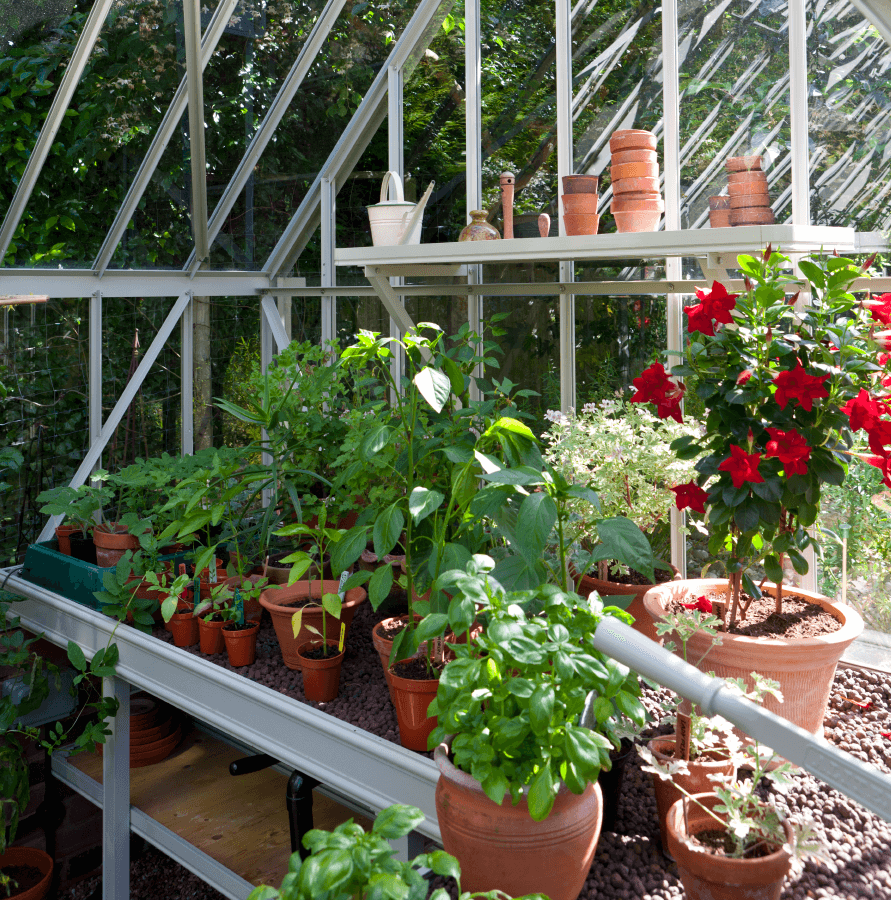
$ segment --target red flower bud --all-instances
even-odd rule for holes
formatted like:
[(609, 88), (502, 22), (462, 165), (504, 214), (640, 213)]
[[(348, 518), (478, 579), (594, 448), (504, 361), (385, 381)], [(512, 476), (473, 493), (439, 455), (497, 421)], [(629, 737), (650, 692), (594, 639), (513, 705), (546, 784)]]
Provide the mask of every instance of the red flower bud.
[(769, 262), (770, 258), (772, 254), (772, 245), (773, 244), (769, 243), (766, 248), (763, 255), (763, 260), (765, 263)]
[(794, 306), (800, 297), (801, 291), (799, 290), (786, 301), (789, 306)]
[(751, 378), (754, 372), (750, 369), (747, 369), (741, 372), (736, 381), (737, 386), (744, 386)]
[(860, 270), (861, 273), (864, 273), (870, 269), (874, 263), (878, 253), (874, 253), (861, 265)]
[(744, 276), (744, 284), (747, 291), (751, 292), (753, 288), (753, 285), (748, 275)]

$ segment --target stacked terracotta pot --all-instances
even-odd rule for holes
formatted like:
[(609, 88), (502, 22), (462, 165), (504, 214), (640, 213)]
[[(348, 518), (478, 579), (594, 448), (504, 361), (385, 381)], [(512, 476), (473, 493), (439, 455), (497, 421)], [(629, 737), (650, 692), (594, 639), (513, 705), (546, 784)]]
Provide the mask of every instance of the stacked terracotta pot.
[(598, 177), (589, 175), (571, 175), (563, 177), (563, 220), (567, 236), (597, 234), (599, 222), (598, 207)]
[(709, 213), (710, 227), (715, 228), (730, 227), (731, 223), (730, 218), (730, 197), (726, 195), (715, 196), (709, 197)]
[[(130, 768), (138, 768), (154, 764), (167, 758), (175, 749), (181, 741), (182, 733), (179, 717), (175, 710), (164, 702), (143, 692), (131, 696), (130, 727)], [(97, 749), (102, 754), (102, 744)]]
[(659, 185), (659, 167), (656, 155), (657, 140), (653, 132), (637, 129), (615, 131), (609, 141), (612, 158), (611, 170), (613, 197), (611, 208), (619, 233), (656, 231), (664, 208)]
[(730, 201), (730, 224), (734, 226), (761, 225), (773, 224), (775, 220), (769, 197), (766, 173), (762, 169), (762, 156), (748, 156), (728, 158), (725, 164), (728, 174), (728, 182)]

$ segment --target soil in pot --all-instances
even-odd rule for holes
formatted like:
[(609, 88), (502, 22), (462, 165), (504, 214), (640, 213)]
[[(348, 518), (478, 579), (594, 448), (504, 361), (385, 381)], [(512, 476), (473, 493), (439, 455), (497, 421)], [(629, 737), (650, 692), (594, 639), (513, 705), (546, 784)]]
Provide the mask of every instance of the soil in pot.
[(399, 662), (390, 669), (390, 680), (391, 692), (399, 726), (400, 739), (403, 746), (410, 750), (421, 751), (428, 750), (427, 739), (436, 726), (437, 718), (427, 716), (427, 708), (436, 695), (439, 682), (439, 675), (444, 665), (440, 663), (433, 663), (432, 671), (425, 658), (417, 657)]
[[(0, 856), (0, 870), (18, 886), (12, 887), (9, 896), (12, 900), (42, 900), (49, 892), (54, 860), (46, 853), (40, 849), (28, 847), (12, 847)], [(2, 896), (6, 897), (6, 892), (2, 891)]]
[(304, 642), (297, 650), (303, 675), (304, 692), (308, 700), (316, 702), (328, 702), (336, 698), (339, 692), (341, 669), (346, 650), (338, 650), (339, 642), (329, 640), (326, 647), (320, 640)]
[(256, 643), (259, 630), (259, 622), (248, 620), (241, 625), (229, 621), (222, 630), (224, 641), (230, 664), (234, 667), (241, 667), (253, 664), (256, 657)]

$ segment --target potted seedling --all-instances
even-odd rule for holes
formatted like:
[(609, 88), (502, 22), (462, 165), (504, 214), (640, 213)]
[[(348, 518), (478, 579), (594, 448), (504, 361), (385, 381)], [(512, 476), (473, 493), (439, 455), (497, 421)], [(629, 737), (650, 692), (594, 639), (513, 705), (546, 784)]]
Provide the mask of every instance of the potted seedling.
[(232, 616), (231, 612), (234, 590), (223, 582), (212, 585), (209, 596), (196, 599), (193, 614), (198, 620), (200, 651), (206, 655), (214, 655), (224, 652), (225, 644), (223, 629)]
[[(223, 585), (224, 590), (232, 593), (232, 601), (221, 613), (226, 621), (222, 631), (229, 662), (234, 667), (241, 667), (253, 664), (256, 657), (256, 645), (260, 622), (258, 598), (265, 586), (265, 580), (260, 577), (258, 581), (245, 580), (239, 584), (229, 578)], [(257, 617), (251, 617), (247, 611), (257, 609)]]
[(163, 619), (174, 640), (174, 644), (179, 647), (193, 646), (199, 642), (198, 620), (195, 616), (190, 586), (193, 582), (189, 575), (182, 571), (172, 582), (165, 578), (161, 580), (155, 572), (148, 572), (145, 577), (149, 590), (157, 593)]
[(69, 554), (95, 565), (97, 563), (95, 547), (90, 533), (95, 524), (95, 517), (112, 497), (111, 489), (101, 484), (84, 484), (77, 488), (68, 485), (64, 485), (41, 492), (37, 498), (38, 502), (44, 504), (40, 509), (42, 513), (53, 516), (62, 515), (67, 525), (60, 526), (63, 530), (59, 537), (60, 552), (65, 552), (63, 540), (68, 539)]

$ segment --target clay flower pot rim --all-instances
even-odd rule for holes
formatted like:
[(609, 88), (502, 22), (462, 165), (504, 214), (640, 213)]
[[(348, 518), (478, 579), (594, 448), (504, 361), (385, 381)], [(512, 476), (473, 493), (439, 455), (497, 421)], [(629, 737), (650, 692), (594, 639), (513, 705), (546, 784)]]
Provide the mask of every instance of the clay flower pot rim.
[[(311, 649), (323, 643), (322, 638), (319, 638), (303, 642), (297, 649), (297, 654), (303, 658), (308, 659), (312, 663), (316, 663), (320, 665), (327, 663), (332, 663), (342, 659), (346, 652), (345, 648), (332, 655), (327, 656), (320, 660), (315, 660), (305, 656), (303, 651)], [(338, 648), (340, 642), (329, 638), (326, 643), (330, 647)]]
[[(842, 623), (842, 628), (832, 633), (816, 637), (798, 638), (785, 638), (741, 635), (722, 632), (722, 641), (744, 644), (756, 644), (761, 647), (775, 647), (777, 651), (793, 652), (798, 651), (805, 652), (812, 647), (849, 642), (863, 630), (863, 620), (853, 607), (833, 601), (822, 595), (794, 586), (784, 585), (784, 594), (797, 594), (812, 602), (817, 602)], [(729, 592), (729, 582), (725, 579), (685, 579), (654, 586), (644, 596), (643, 601), (648, 613), (655, 619), (660, 618), (664, 608), (663, 596), (666, 600), (673, 595), (684, 598), (693, 593), (702, 594), (720, 587)], [(767, 582), (763, 587), (764, 592), (774, 594), (777, 585)], [(697, 639), (696, 633), (691, 640)]]

